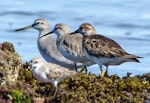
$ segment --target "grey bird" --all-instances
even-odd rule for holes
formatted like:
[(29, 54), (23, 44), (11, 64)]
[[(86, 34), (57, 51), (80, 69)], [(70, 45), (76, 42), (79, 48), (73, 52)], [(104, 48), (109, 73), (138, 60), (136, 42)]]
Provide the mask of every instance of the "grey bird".
[[(141, 57), (133, 55), (128, 53), (123, 49), (122, 48), (118, 43), (111, 39), (107, 37), (103, 36), (99, 34), (95, 34), (95, 29), (91, 24), (87, 23), (84, 23), (80, 25), (79, 29), (78, 29), (70, 34), (79, 33), (83, 36), (82, 42), (83, 50), (86, 57), (90, 60), (98, 64), (100, 68), (101, 72), (101, 74), (102, 78), (105, 74), (107, 77), (108, 73), (108, 66), (111, 65), (119, 65), (125, 62), (135, 62), (139, 63), (140, 61), (136, 58), (141, 58)], [(105, 65), (106, 67), (106, 72), (104, 73), (102, 69), (102, 65)]]
[(70, 60), (74, 61), (75, 65), (77, 63), (83, 63), (85, 67), (87, 73), (86, 65), (87, 66), (89, 66), (94, 64), (96, 63), (91, 62), (84, 54), (82, 50), (82, 37), (79, 33), (73, 34), (75, 35), (70, 35), (70, 30), (69, 26), (64, 23), (57, 23), (52, 31), (42, 36), (45, 36), (49, 34), (50, 35), (51, 33), (55, 33), (57, 36), (56, 44), (58, 49), (64, 57), (65, 57)]
[[(70, 69), (75, 69), (75, 67), (74, 62), (64, 57), (58, 50), (56, 44), (56, 38), (54, 36), (50, 35), (42, 37), (45, 34), (50, 32), (50, 25), (46, 19), (42, 18), (38, 19), (36, 19), (33, 24), (16, 30), (14, 31), (20, 31), (33, 28), (34, 29), (38, 30), (39, 32), (38, 40), (37, 41), (37, 45), (40, 52), (40, 53), (45, 60), (49, 62), (57, 64)], [(83, 64), (79, 63), (75, 66), (78, 68), (83, 66)]]

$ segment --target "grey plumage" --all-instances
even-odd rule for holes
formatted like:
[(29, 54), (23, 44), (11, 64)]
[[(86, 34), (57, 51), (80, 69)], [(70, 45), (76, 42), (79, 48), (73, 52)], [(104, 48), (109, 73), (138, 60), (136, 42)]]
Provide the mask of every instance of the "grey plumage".
[(63, 23), (57, 23), (54, 28), (50, 33), (46, 34), (45, 35), (45, 36), (52, 33), (55, 33), (57, 36), (56, 44), (58, 49), (65, 58), (66, 56), (66, 58), (71, 60), (75, 62), (75, 64), (78, 63), (83, 63), (87, 65), (88, 66), (95, 64), (96, 63), (90, 62), (90, 61), (84, 54), (82, 50), (82, 37), (81, 35), (77, 33), (73, 35), (70, 35), (70, 30), (69, 26)]
[[(40, 53), (45, 60), (49, 62), (57, 64), (62, 66), (65, 67), (72, 69), (76, 68), (75, 67), (74, 62), (72, 62), (72, 61), (68, 59), (63, 56), (62, 55), (58, 50), (56, 44), (56, 38), (51, 35), (48, 35), (43, 37), (43, 35), (49, 32), (50, 32), (50, 26), (47, 20), (43, 18), (39, 18), (41, 19), (36, 19), (33, 24), (22, 28), (15, 30), (17, 31), (26, 30), (24, 29), (29, 29), (33, 28), (39, 31), (39, 37), (38, 35), (37, 45), (40, 52)], [(82, 67), (83, 65), (79, 63), (77, 63), (77, 67)]]

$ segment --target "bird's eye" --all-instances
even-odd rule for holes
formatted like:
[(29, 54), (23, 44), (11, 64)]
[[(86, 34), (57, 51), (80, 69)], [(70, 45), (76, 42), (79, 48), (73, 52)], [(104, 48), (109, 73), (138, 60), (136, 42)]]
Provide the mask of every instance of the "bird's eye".
[(39, 62), (37, 61), (33, 62), (36, 64)]
[(59, 27), (55, 27), (55, 29), (62, 29)]
[(83, 30), (83, 27), (80, 27), (80, 30)]
[(40, 24), (45, 24), (42, 22), (40, 22)]
[(42, 22), (37, 22), (37, 24), (45, 24)]

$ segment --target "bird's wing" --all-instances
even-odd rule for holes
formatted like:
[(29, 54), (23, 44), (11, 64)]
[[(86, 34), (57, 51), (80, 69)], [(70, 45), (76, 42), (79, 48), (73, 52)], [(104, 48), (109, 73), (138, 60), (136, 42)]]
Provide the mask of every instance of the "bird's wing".
[(69, 69), (59, 66), (55, 66), (57, 67), (52, 66), (54, 67), (50, 67), (48, 74), (47, 72), (47, 76), (49, 79), (53, 79), (64, 78), (71, 76), (76, 75), (77, 72), (75, 71), (67, 70)]
[(91, 35), (84, 38), (84, 45), (85, 49), (89, 52), (88, 53), (97, 57), (106, 57), (111, 58), (115, 57), (130, 58), (135, 58), (136, 56), (128, 54), (125, 50), (122, 49), (120, 45), (113, 40), (101, 35)]
[(61, 44), (62, 46), (63, 47), (69, 52), (74, 55), (79, 56), (83, 56), (84, 54), (82, 50), (82, 45), (81, 47), (82, 43), (82, 38), (79, 34), (69, 35), (71, 34), (66, 34), (60, 42), (60, 46)]

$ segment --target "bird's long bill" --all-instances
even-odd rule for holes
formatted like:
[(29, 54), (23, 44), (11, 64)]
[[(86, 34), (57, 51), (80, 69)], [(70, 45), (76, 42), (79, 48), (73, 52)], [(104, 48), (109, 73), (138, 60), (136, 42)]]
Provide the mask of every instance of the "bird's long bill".
[(31, 25), (18, 29), (14, 30), (16, 31), (20, 31), (32, 28), (34, 27)]
[(77, 30), (75, 31), (69, 34), (72, 34), (70, 35), (74, 34), (79, 33), (79, 30)]
[(33, 24), (19, 29), (14, 30), (16, 31), (20, 31), (32, 28), (36, 25), (38, 24), (36, 23)]
[(55, 29), (50, 32), (45, 34), (40, 37), (41, 38), (47, 35), (54, 33), (54, 31), (57, 29)]

